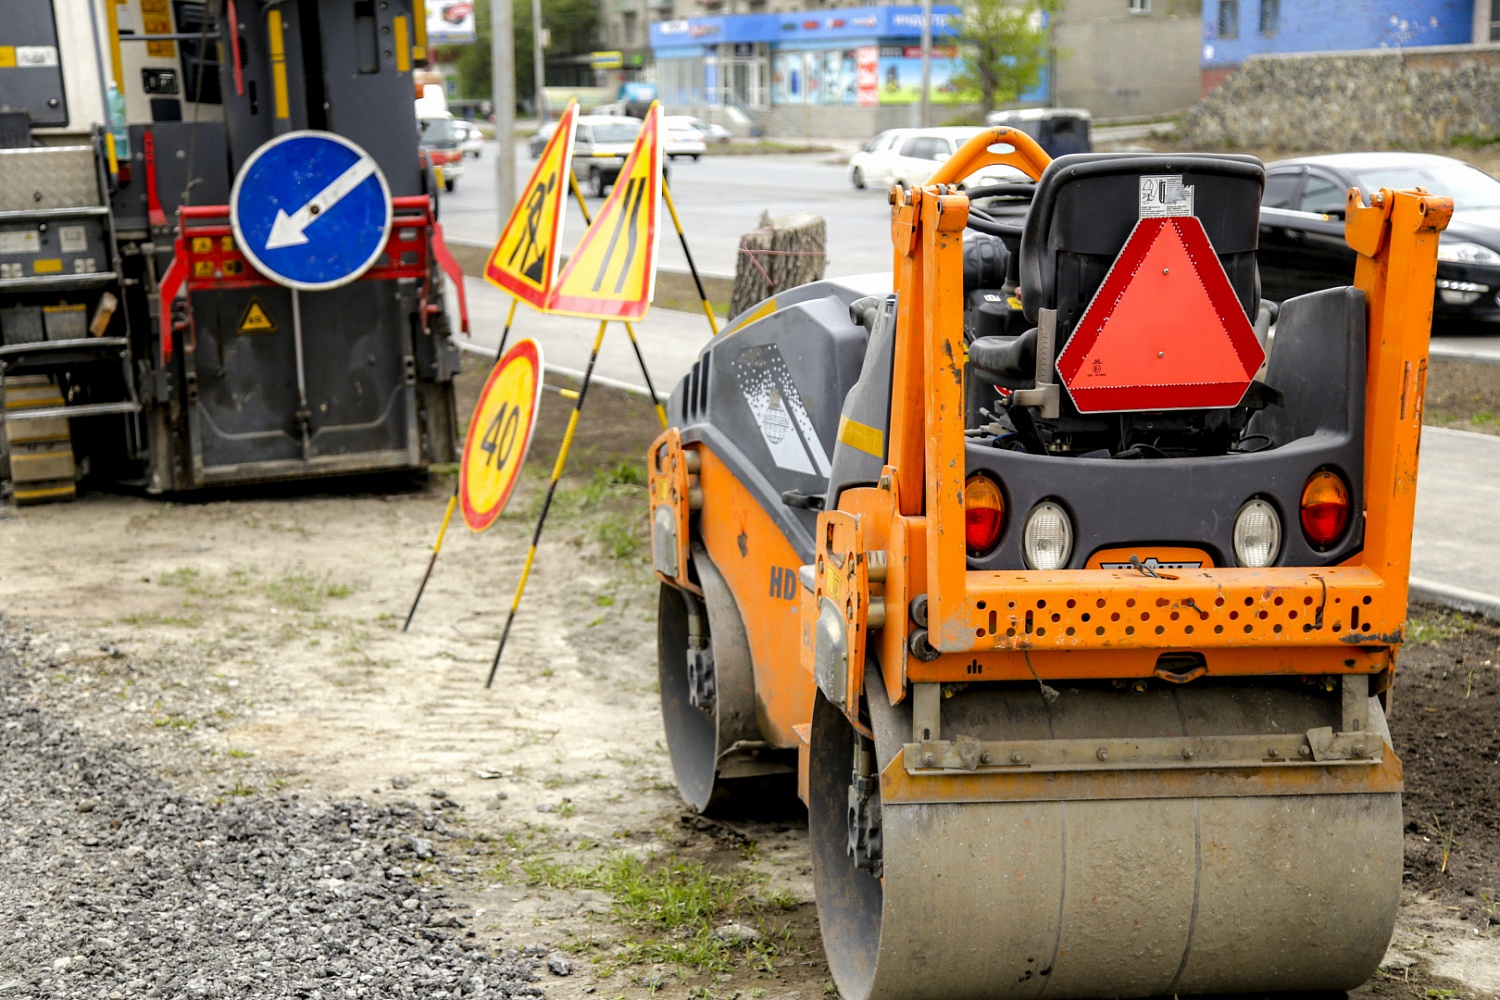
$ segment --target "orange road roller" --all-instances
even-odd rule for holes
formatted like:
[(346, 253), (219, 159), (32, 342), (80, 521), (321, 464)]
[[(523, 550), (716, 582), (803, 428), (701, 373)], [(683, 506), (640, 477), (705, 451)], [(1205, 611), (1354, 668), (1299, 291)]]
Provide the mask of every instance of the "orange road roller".
[[(672, 764), (682, 796), (696, 810), (765, 808), (767, 782), (793, 784), (808, 810), (818, 916), (831, 973), (847, 1000), (984, 1000), (1354, 988), (1375, 972), (1395, 925), (1402, 871), (1401, 773), (1384, 718), (1403, 632), (1436, 252), (1452, 201), (1423, 191), (1348, 192), (1345, 238), (1359, 256), (1351, 285), (1272, 304), (1260, 300), (1256, 255), (1263, 166), (1251, 156), (1045, 154), (1024, 133), (994, 127), (969, 143), (923, 186), (890, 191), (894, 275), (819, 282), (782, 294), (743, 314), (705, 348), (670, 400), (671, 425), (649, 453), (652, 556), (659, 580), (660, 690)], [(961, 191), (967, 174), (998, 162), (1034, 181)]]

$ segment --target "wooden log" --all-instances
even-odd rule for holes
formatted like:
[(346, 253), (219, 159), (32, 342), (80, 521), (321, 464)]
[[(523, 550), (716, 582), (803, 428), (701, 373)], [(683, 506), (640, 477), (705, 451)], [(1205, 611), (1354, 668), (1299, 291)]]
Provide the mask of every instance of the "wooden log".
[(763, 212), (758, 228), (741, 237), (729, 315), (736, 316), (767, 298), (785, 290), (823, 278), (826, 264), (826, 221), (816, 213), (797, 213), (773, 218)]

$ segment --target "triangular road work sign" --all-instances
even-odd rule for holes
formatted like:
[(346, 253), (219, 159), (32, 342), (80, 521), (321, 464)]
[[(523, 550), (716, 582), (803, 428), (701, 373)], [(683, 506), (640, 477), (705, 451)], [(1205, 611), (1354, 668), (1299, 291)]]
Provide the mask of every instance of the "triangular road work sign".
[(1089, 413), (1234, 407), (1239, 403), (1265, 356), (1241, 304), (1199, 220), (1193, 215), (1141, 218), (1057, 359), (1057, 370), (1079, 412)]
[(492, 284), (539, 309), (543, 309), (557, 274), (577, 111), (577, 102), (570, 102), (503, 229), (499, 239), (486, 264), (485, 278)]
[(659, 206), (662, 188), (661, 107), (653, 102), (636, 141), (608, 197), (565, 266), (545, 311), (605, 319), (635, 320), (645, 315), (653, 298), (657, 258)]

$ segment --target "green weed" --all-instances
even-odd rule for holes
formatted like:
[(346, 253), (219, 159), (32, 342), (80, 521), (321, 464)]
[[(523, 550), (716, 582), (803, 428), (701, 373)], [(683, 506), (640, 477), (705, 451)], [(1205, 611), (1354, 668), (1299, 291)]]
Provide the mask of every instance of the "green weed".
[(353, 586), (331, 580), (327, 574), (314, 574), (294, 572), (265, 582), (262, 589), (265, 596), (276, 606), (309, 613), (319, 611), (327, 600), (343, 598), (353, 593)]
[(1407, 620), (1407, 642), (1414, 645), (1425, 645), (1444, 641), (1475, 631), (1477, 624), (1459, 613), (1443, 610), (1420, 609)]

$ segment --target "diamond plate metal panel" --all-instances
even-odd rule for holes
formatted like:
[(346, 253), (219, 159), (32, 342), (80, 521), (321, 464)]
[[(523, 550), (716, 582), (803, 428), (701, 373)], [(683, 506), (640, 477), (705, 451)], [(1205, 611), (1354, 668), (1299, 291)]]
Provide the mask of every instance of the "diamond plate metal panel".
[(89, 146), (0, 149), (0, 211), (31, 211), (56, 208), (92, 207), (102, 205), (97, 178), (93, 149)]

